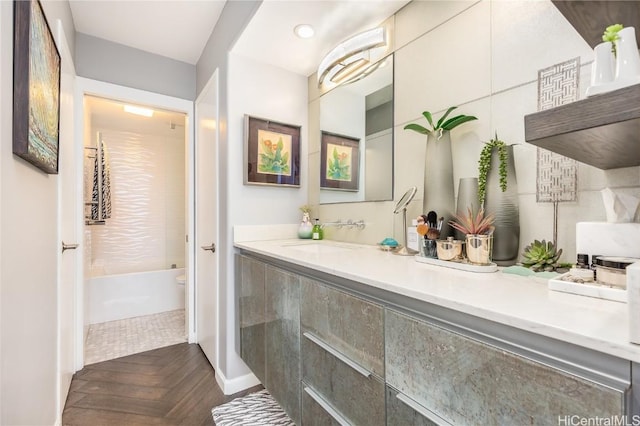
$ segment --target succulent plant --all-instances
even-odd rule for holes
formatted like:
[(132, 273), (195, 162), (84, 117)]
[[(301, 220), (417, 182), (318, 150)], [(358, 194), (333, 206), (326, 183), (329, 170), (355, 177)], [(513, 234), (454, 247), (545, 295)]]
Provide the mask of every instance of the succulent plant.
[(492, 232), (494, 228), (493, 225), (495, 218), (493, 214), (485, 214), (484, 208), (480, 208), (475, 214), (471, 208), (468, 208), (466, 214), (455, 214), (455, 221), (450, 221), (449, 224), (455, 229), (465, 234), (472, 234), (476, 235), (481, 234), (488, 234)]
[(559, 265), (558, 261), (562, 253), (562, 249), (558, 250), (552, 242), (535, 240), (524, 249), (523, 256), (522, 265), (534, 271), (553, 271), (560, 266)]

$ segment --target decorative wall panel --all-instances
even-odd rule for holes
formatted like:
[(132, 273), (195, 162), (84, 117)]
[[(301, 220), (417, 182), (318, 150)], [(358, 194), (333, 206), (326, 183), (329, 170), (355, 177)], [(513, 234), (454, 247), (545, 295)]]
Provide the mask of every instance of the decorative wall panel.
[(184, 266), (185, 196), (184, 139), (161, 137), (107, 129), (100, 129), (104, 143), (109, 148), (112, 215), (103, 226), (92, 226), (92, 270), (98, 275), (136, 272), (171, 268), (172, 263), (180, 267)]
[[(536, 198), (537, 202), (552, 202), (575, 201), (577, 194), (577, 161), (544, 149), (537, 148), (537, 163)], [(578, 100), (579, 90), (580, 57), (578, 57), (538, 71), (538, 111), (552, 108)]]

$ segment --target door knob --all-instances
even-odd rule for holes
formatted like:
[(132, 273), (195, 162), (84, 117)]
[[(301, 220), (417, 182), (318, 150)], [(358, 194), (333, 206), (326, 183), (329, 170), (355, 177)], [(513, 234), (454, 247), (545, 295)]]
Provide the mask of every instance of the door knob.
[(80, 245), (78, 244), (67, 244), (62, 241), (62, 253), (63, 253), (67, 250), (74, 250)]
[(213, 254), (216, 250), (215, 243), (213, 243), (209, 246), (201, 246), (202, 249), (206, 251), (208, 250), (212, 252)]

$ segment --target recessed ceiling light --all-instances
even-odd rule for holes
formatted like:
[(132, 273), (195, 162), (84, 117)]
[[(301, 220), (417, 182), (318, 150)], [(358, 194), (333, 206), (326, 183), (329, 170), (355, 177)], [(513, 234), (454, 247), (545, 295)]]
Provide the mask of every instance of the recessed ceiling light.
[(313, 37), (315, 33), (313, 28), (311, 25), (307, 24), (299, 24), (301, 25), (297, 25), (294, 29), (294, 33), (299, 37), (304, 39)]
[(154, 111), (151, 109), (134, 106), (128, 105), (124, 105), (124, 111), (130, 113), (139, 115), (147, 117), (152, 117)]

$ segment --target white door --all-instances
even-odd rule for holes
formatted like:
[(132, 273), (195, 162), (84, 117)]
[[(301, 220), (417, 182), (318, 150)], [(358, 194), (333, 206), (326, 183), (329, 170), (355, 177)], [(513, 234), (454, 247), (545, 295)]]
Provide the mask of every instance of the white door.
[(196, 278), (196, 326), (197, 340), (213, 367), (218, 368), (217, 355), (218, 279), (218, 255), (214, 252), (218, 242), (217, 167), (218, 120), (218, 72), (216, 71), (196, 102), (196, 122), (195, 157), (196, 218), (195, 222), (196, 244), (195, 262)]
[[(82, 223), (80, 198), (82, 179), (79, 169), (81, 150), (76, 145), (74, 138), (74, 97), (75, 71), (63, 32), (62, 25), (58, 20), (58, 44), (62, 59), (60, 91), (59, 154), (59, 235), (60, 239), (59, 244), (58, 310), (58, 418), (60, 418), (75, 368), (74, 328), (75, 296), (76, 281), (79, 276), (79, 268), (82, 252), (79, 246), (75, 249), (81, 238)], [(62, 250), (63, 241), (69, 249)]]

